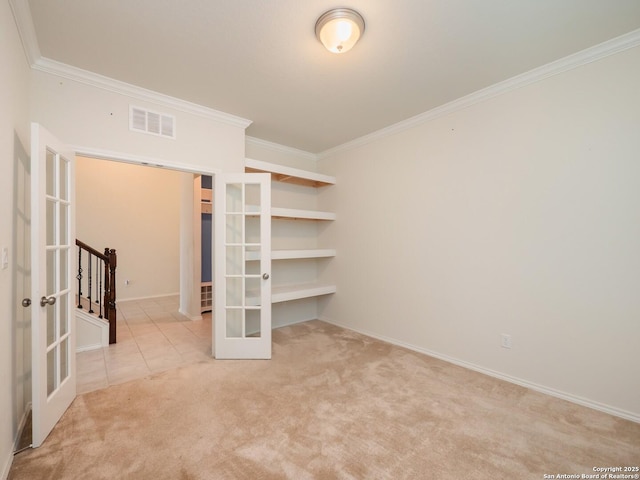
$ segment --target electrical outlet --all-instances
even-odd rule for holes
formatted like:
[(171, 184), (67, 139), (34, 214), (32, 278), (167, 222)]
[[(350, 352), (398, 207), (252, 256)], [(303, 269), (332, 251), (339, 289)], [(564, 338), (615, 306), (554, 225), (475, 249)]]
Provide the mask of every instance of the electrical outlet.
[(512, 347), (512, 342), (511, 335), (507, 334), (501, 334), (501, 347), (509, 349), (513, 348)]

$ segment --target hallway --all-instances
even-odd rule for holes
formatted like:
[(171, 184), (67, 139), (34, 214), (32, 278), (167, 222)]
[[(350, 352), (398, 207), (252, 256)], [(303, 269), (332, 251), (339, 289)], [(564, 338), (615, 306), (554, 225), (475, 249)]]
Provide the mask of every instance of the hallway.
[(204, 313), (202, 320), (191, 321), (178, 312), (179, 299), (177, 295), (149, 299), (118, 302), (117, 343), (101, 349), (78, 353), (76, 357), (77, 361), (77, 393), (81, 394), (146, 376), (150, 374), (189, 364), (211, 359), (212, 336), (211, 327), (211, 313)]

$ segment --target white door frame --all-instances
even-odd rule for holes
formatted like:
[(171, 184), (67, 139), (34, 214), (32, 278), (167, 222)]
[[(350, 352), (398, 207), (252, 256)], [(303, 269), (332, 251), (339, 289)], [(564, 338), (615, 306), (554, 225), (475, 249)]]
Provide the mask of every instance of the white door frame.
[[(214, 177), (221, 173), (220, 169), (187, 164), (177, 164), (161, 159), (155, 158), (124, 152), (120, 152), (84, 146), (76, 145), (72, 147), (76, 151), (76, 156), (92, 158), (111, 162), (126, 163), (143, 167), (158, 168), (162, 168), (172, 170), (178, 172), (199, 175), (208, 175)], [(194, 316), (189, 315), (190, 320), (197, 320), (202, 318), (199, 314)], [(215, 236), (213, 230), (211, 237), (213, 243), (212, 247), (212, 252), (215, 245)], [(212, 254), (211, 263), (211, 271), (214, 272), (214, 260)], [(198, 298), (200, 295), (200, 291), (198, 287)], [(193, 235), (192, 230), (189, 234)], [(182, 290), (180, 293), (182, 299)]]

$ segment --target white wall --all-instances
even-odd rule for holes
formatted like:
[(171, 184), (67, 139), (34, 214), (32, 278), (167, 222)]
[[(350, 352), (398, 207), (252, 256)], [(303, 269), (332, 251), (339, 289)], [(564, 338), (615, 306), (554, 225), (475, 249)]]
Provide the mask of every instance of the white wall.
[[(637, 358), (640, 320), (640, 48), (635, 48), (538, 82), (358, 148), (339, 152), (320, 161), (320, 171), (337, 176), (339, 187), (320, 194), (320, 209), (337, 211), (338, 220), (321, 233), (320, 246), (336, 246), (339, 255), (322, 274), (337, 283), (338, 292), (320, 303), (321, 318), (504, 375), (640, 421), (640, 363)], [(513, 349), (499, 347), (502, 332), (512, 335)]]
[(180, 180), (180, 266), (180, 281), (179, 285), (180, 299), (179, 312), (193, 320), (201, 319), (201, 292), (202, 276), (201, 233), (201, 176), (192, 174), (182, 173)]
[[(180, 232), (181, 176), (186, 174), (170, 170), (81, 157), (76, 158), (76, 226), (77, 238), (102, 252), (105, 247), (116, 249), (118, 257), (117, 276), (117, 301), (179, 293), (180, 284)], [(129, 280), (130, 284), (126, 285), (124, 280)]]
[(17, 297), (23, 294), (21, 287), (24, 273), (18, 270), (16, 260), (24, 251), (20, 252), (22, 245), (18, 244), (17, 209), (24, 193), (20, 187), (23, 183), (15, 177), (28, 154), (29, 144), (29, 126), (28, 122), (29, 100), (28, 96), (29, 72), (20, 40), (8, 2), (0, 2), (0, 106), (0, 196), (0, 247), (8, 247), (9, 265), (7, 269), (0, 269), (0, 381), (2, 386), (0, 393), (0, 478), (5, 478), (11, 463), (14, 443), (19, 423), (24, 415), (26, 404), (30, 399), (30, 391), (27, 386), (31, 379), (26, 376), (29, 369), (28, 353), (24, 348), (23, 337), (29, 333), (25, 329), (23, 308), (16, 303)]
[[(32, 119), (42, 124), (62, 141), (71, 145), (118, 152), (161, 160), (168, 165), (202, 167), (206, 173), (214, 169), (226, 172), (242, 172), (244, 157), (244, 128), (222, 123), (211, 119), (134, 99), (124, 95), (41, 71), (33, 71)], [(131, 104), (176, 116), (176, 140), (129, 131), (129, 108)]]
[(317, 171), (317, 155), (297, 149), (276, 144), (251, 137), (247, 137), (245, 143), (245, 154), (247, 158), (254, 159), (309, 171)]

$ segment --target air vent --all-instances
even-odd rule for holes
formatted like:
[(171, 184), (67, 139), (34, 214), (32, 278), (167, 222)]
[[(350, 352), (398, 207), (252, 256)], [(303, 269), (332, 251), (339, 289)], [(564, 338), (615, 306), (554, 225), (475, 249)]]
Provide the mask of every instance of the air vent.
[(140, 132), (171, 138), (175, 138), (175, 116), (164, 114), (148, 110), (140, 107), (130, 106), (130, 130)]

